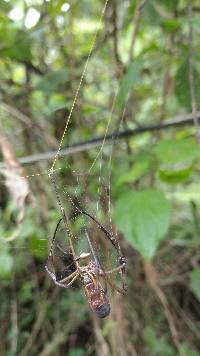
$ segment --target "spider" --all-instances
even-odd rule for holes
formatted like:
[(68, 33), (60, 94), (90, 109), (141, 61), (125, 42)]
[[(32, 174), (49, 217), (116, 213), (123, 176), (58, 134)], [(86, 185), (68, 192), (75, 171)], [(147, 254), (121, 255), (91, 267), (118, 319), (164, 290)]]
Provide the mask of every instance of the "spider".
[[(79, 212), (89, 217), (95, 222), (117, 251), (119, 258), (119, 266), (107, 271), (102, 268), (93, 248), (91, 240), (87, 232), (85, 232), (85, 236), (88, 242), (90, 248), (90, 252), (82, 252), (79, 256), (75, 256), (72, 244), (70, 251), (64, 252), (59, 245), (55, 246), (64, 254), (66, 267), (63, 275), (63, 273), (59, 275), (57, 273), (50, 270), (48, 266), (50, 264), (55, 271), (53, 251), (57, 232), (60, 224), (63, 219), (65, 223), (66, 216), (63, 210), (63, 217), (58, 222), (52, 240), (49, 254), (46, 266), (45, 265), (46, 270), (56, 285), (63, 288), (68, 288), (72, 286), (78, 278), (83, 286), (85, 295), (92, 310), (99, 318), (104, 318), (110, 314), (110, 305), (107, 294), (107, 288), (103, 288), (100, 278), (101, 277), (119, 292), (125, 294), (126, 288), (124, 281), (122, 288), (117, 287), (108, 279), (108, 275), (119, 270), (122, 275), (125, 273), (126, 259), (122, 256), (119, 244), (115, 237), (108, 232), (105, 227), (98, 222), (91, 214), (81, 209), (77, 208)], [(81, 261), (87, 261), (84, 266), (79, 265)]]

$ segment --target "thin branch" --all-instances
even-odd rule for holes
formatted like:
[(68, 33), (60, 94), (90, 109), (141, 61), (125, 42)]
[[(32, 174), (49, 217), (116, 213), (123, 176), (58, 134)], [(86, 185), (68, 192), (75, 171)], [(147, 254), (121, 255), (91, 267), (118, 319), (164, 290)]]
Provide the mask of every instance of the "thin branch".
[(118, 33), (117, 16), (117, 3), (115, 2), (113, 2), (113, 11), (111, 21), (112, 19), (113, 25), (113, 37), (114, 51), (114, 55), (117, 63), (120, 65), (122, 64), (119, 54), (118, 47)]
[[(90, 150), (90, 149), (98, 147), (102, 144), (103, 140), (105, 140), (105, 144), (112, 144), (113, 140), (118, 139), (128, 138), (134, 136), (148, 132), (160, 131), (165, 130), (169, 128), (187, 126), (193, 126), (194, 124), (193, 114), (189, 113), (191, 114), (187, 114), (180, 116), (178, 116), (171, 120), (166, 121), (161, 124), (148, 125), (150, 126), (137, 127), (136, 129), (131, 129), (125, 130), (121, 132), (115, 131), (112, 133), (105, 136), (100, 136), (84, 142), (72, 145), (64, 149), (60, 150), (59, 157), (62, 157), (75, 154), (76, 153)], [(46, 161), (50, 160), (55, 157), (56, 151), (50, 151), (46, 152), (28, 156), (18, 158), (18, 162), (22, 164), (31, 164), (42, 161)], [(200, 124), (200, 112), (197, 112), (197, 119)], [(0, 168), (2, 168), (6, 165), (2, 162), (0, 162)]]
[(137, 2), (135, 11), (133, 19), (133, 30), (131, 39), (131, 43), (129, 53), (129, 62), (133, 61), (134, 53), (135, 42), (137, 34), (139, 27), (142, 10), (142, 9), (145, 4), (147, 0), (138, 0)]
[(24, 347), (20, 353), (18, 354), (21, 356), (27, 356), (30, 352), (30, 351), (41, 328), (45, 318), (47, 310), (48, 305), (45, 300), (40, 303), (40, 306), (35, 323), (33, 326), (32, 331)]
[(144, 269), (146, 278), (148, 284), (152, 289), (153, 290), (160, 301), (163, 307), (164, 311), (169, 327), (173, 342), (177, 350), (181, 356), (186, 356), (186, 354), (181, 350), (178, 332), (175, 324), (174, 317), (171, 312), (167, 298), (164, 293), (160, 287), (159, 282), (159, 277), (157, 272), (153, 264), (149, 262), (143, 261), (144, 265)]
[(192, 6), (191, 1), (188, 7), (188, 11), (189, 31), (188, 41), (189, 49), (189, 75), (190, 93), (191, 99), (192, 111), (194, 123), (196, 127), (196, 136), (199, 143), (200, 145), (200, 129), (198, 120), (197, 107), (196, 99), (195, 86), (194, 72), (193, 55), (193, 36), (192, 15)]
[(36, 128), (38, 133), (44, 138), (45, 138), (47, 144), (50, 145), (55, 148), (57, 147), (57, 143), (56, 139), (52, 138), (46, 131), (44, 127), (42, 127), (39, 123), (33, 122), (33, 120), (28, 116), (16, 108), (4, 102), (1, 102), (1, 107), (13, 117), (28, 127), (34, 127)]
[(11, 343), (11, 349), (10, 347), (11, 354), (15, 355), (17, 351), (18, 339), (19, 334), (18, 323), (18, 307), (17, 303), (16, 296), (14, 296), (12, 301), (11, 304), (11, 315), (10, 313), (11, 321), (11, 330), (12, 334)]

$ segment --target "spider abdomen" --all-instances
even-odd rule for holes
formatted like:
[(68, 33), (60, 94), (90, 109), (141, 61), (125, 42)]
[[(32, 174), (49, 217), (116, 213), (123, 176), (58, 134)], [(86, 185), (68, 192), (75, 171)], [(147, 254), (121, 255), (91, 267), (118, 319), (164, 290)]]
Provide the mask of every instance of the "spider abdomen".
[(99, 282), (96, 281), (94, 276), (95, 284), (93, 280), (92, 281), (90, 276), (85, 274), (83, 278), (85, 293), (87, 299), (91, 308), (99, 318), (103, 318), (109, 315), (110, 313), (110, 305), (107, 298), (105, 291), (101, 286)]

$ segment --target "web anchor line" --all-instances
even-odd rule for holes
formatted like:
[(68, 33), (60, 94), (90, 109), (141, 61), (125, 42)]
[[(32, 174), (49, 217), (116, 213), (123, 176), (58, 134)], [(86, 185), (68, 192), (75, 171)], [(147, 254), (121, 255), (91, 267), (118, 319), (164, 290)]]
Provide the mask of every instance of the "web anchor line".
[[(74, 260), (76, 263), (77, 265), (76, 258), (73, 242), (74, 238), (70, 228), (70, 224), (68, 218), (62, 205), (61, 199), (58, 191), (55, 179), (53, 167), (49, 171), (49, 177), (50, 179), (55, 192), (57, 202), (60, 209), (61, 214), (65, 227), (67, 233), (69, 238), (70, 247)], [(76, 267), (78, 268), (78, 264)]]
[(60, 151), (62, 147), (63, 143), (68, 127), (69, 123), (71, 119), (74, 108), (76, 104), (77, 100), (82, 84), (84, 78), (86, 73), (91, 56), (95, 46), (98, 34), (100, 30), (101, 25), (105, 11), (107, 7), (109, 0), (106, 0), (103, 7), (99, 21), (99, 26), (97, 29), (93, 39), (92, 43), (86, 62), (80, 79), (75, 95), (70, 112), (66, 122), (66, 124), (61, 138), (58, 149), (55, 155), (53, 163), (51, 168), (53, 169), (54, 168), (59, 155)]

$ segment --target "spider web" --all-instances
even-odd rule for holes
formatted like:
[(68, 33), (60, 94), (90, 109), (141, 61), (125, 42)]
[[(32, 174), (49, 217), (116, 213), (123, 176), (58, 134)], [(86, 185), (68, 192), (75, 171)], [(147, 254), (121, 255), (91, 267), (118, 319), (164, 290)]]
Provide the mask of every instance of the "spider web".
[[(91, 219), (81, 216), (80, 211), (77, 215), (77, 207), (87, 211), (91, 214), (113, 234), (114, 234), (111, 216), (111, 172), (113, 156), (113, 149), (115, 142), (110, 146), (105, 145), (107, 134), (114, 131), (114, 128), (119, 130), (124, 115), (124, 111), (119, 119), (114, 121), (113, 117), (118, 118), (115, 112), (116, 103), (119, 87), (115, 92), (113, 96), (113, 100), (110, 113), (108, 117), (103, 141), (98, 149), (90, 152), (90, 157), (84, 160), (82, 159), (83, 153), (70, 158), (70, 163), (64, 158), (58, 157), (62, 147), (65, 146), (68, 133), (69, 124), (72, 119), (72, 115), (82, 84), (84, 78), (88, 69), (90, 58), (98, 36), (98, 31), (97, 31), (92, 42), (91, 48), (78, 85), (70, 112), (67, 118), (65, 127), (52, 165), (50, 168), (55, 177), (56, 187), (61, 200), (61, 207), (65, 209), (73, 222), (72, 227), (77, 237), (77, 253), (81, 253), (85, 249), (87, 249), (84, 234), (85, 230), (91, 231), (93, 243), (97, 239), (97, 235), (101, 235), (98, 228)], [(98, 256), (104, 266), (106, 261), (112, 261), (117, 259), (116, 253), (105, 239), (101, 237), (101, 242), (97, 248)], [(43, 184), (47, 179), (47, 174), (49, 174), (49, 167), (48, 163), (41, 163), (41, 171), (28, 174), (25, 178), (37, 178), (37, 176), (43, 176)], [(109, 0), (106, 0), (100, 18), (101, 22)], [(16, 245), (9, 248), (26, 248), (26, 246), (18, 246)], [(19, 129), (14, 133), (19, 134), (23, 131)], [(67, 176), (71, 179), (62, 179), (63, 176)], [(108, 264), (106, 268), (111, 268), (114, 266)], [(80, 169), (81, 162), (84, 162), (84, 166)], [(41, 238), (41, 242), (45, 240), (49, 238)], [(88, 187), (91, 188), (92, 192), (88, 192)], [(110, 259), (111, 253), (115, 256)], [(105, 256), (105, 250), (107, 250), (107, 256)], [(46, 248), (41, 246), (39, 249)], [(62, 183), (66, 180), (66, 183)]]

